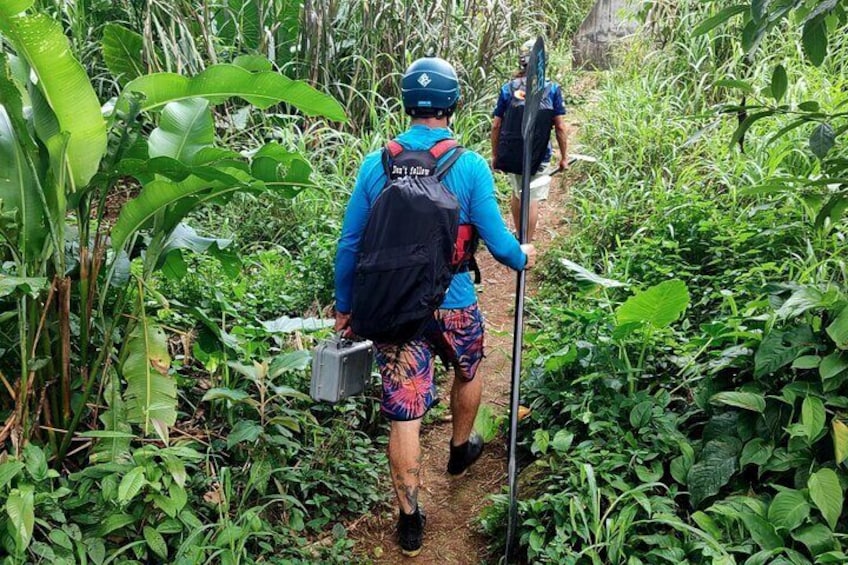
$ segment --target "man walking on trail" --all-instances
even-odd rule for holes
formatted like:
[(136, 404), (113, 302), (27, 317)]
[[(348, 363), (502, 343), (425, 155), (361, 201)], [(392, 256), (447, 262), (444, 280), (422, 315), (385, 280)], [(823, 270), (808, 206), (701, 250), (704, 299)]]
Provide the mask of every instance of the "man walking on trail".
[[(476, 153), (458, 148), (448, 125), (460, 97), (459, 82), (453, 67), (441, 58), (421, 58), (411, 64), (402, 77), (403, 107), (412, 120), (411, 127), (382, 149), (366, 156), (347, 207), (335, 263), (336, 331), (350, 333), (351, 313), (363, 275), (361, 269), (363, 240), (371, 227), (368, 222), (385, 190), (395, 190), (394, 178), (413, 176), (434, 176), (429, 168), (410, 164), (412, 158), (429, 159), (438, 164), (436, 175), (459, 204), (459, 224), (475, 229), (497, 261), (517, 270), (533, 267), (536, 252), (532, 245), (520, 245), (502, 220), (495, 196), (493, 178), (485, 160)], [(400, 507), (397, 536), (404, 555), (417, 556), (422, 545), (425, 516), (418, 499), (422, 458), (419, 440), (422, 417), (438, 401), (434, 379), (434, 360), (437, 355), (454, 368), (455, 376), (450, 394), (453, 430), (449, 445), (448, 473), (459, 477), (480, 457), (484, 441), (472, 430), (482, 394), (482, 379), (475, 374), (483, 357), (484, 324), (469, 269), (459, 269), (448, 275), (448, 287), (440, 306), (418, 334), (401, 343), (375, 343), (376, 356), (382, 379), (381, 411), (390, 422), (388, 453), (391, 474)], [(385, 273), (380, 287), (392, 293), (392, 286), (405, 281), (385, 280)], [(403, 220), (413, 226), (416, 221), (414, 214)], [(414, 262), (415, 257), (402, 257), (400, 261)], [(442, 178), (437, 171), (446, 170)]]
[[(535, 40), (530, 39), (521, 46), (519, 57), (519, 70), (516, 76), (502, 87), (494, 110), (491, 137), (493, 170), (500, 170), (507, 173), (513, 189), (511, 209), (515, 227), (519, 227), (520, 211), (520, 195), (522, 187), (523, 149), (522, 121), (526, 88), (527, 66)], [(533, 241), (537, 222), (539, 201), (547, 199), (550, 185), (550, 177), (539, 173), (551, 159), (550, 131), (554, 128), (560, 154), (558, 170), (567, 169), (567, 130), (564, 116), (566, 112), (560, 85), (548, 81), (543, 95), (533, 142), (533, 169), (531, 179), (529, 218), (527, 233), (528, 241)]]

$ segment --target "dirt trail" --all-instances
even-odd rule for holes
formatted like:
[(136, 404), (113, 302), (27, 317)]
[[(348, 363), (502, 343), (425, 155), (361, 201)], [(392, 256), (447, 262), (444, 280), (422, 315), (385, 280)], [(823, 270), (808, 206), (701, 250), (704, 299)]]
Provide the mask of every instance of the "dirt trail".
[[(473, 465), (465, 476), (455, 479), (446, 473), (451, 423), (448, 411), (442, 421), (424, 426), (421, 437), (423, 458), (421, 503), (428, 516), (422, 553), (411, 559), (403, 556), (395, 540), (396, 509), (395, 500), (364, 520), (352, 526), (349, 534), (355, 540), (357, 553), (362, 563), (432, 565), (473, 565), (498, 561), (497, 557), (488, 555), (485, 538), (477, 532), (474, 521), (483, 507), (488, 504), (487, 495), (499, 492), (507, 480), (507, 455), (503, 438), (497, 438), (487, 446), (480, 460)], [(478, 374), (485, 379), (483, 404), (491, 405), (496, 413), (506, 413), (509, 405), (514, 303), (516, 278), (513, 272), (498, 264), (488, 252), (482, 252), (479, 258), (484, 283), (478, 290), (480, 304), (486, 318), (486, 355)], [(537, 234), (537, 246), (541, 255), (563, 229), (565, 190), (564, 178), (555, 177), (549, 200), (541, 206)], [(444, 376), (439, 384), (440, 396), (447, 403), (452, 376)], [(532, 270), (528, 280), (528, 290), (531, 295), (536, 285)]]

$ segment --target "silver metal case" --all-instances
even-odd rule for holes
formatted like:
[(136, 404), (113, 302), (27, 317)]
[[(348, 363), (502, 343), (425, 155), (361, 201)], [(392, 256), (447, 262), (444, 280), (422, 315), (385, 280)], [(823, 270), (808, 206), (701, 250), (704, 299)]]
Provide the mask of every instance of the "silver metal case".
[(354, 341), (334, 336), (320, 342), (313, 352), (310, 394), (314, 400), (334, 403), (346, 398), (363, 392), (370, 380), (373, 363), (373, 344), (369, 341)]

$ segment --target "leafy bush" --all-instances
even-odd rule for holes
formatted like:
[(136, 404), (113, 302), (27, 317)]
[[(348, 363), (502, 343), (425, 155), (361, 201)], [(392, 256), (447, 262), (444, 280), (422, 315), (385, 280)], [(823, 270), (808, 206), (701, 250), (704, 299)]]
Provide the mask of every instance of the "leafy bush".
[[(844, 460), (848, 455), (844, 425), (848, 372), (844, 356), (847, 313), (844, 247), (848, 226), (841, 214), (845, 188), (834, 175), (844, 167), (845, 153), (823, 125), (843, 118), (832, 112), (845, 104), (844, 78), (832, 70), (845, 62), (842, 41), (837, 41), (821, 71), (802, 67), (794, 44), (819, 40), (767, 31), (763, 38), (765, 60), (741, 62), (743, 53), (731, 40), (692, 35), (691, 28), (711, 16), (709, 3), (679, 3), (672, 19), (654, 24), (666, 41), (665, 49), (637, 48), (602, 86), (595, 105), (587, 109), (581, 142), (600, 158), (572, 188), (573, 230), (545, 260), (543, 291), (533, 305), (535, 363), (522, 384), (522, 397), (532, 403), (533, 415), (522, 431), (526, 468), (522, 481), (520, 542), (529, 562), (569, 563), (845, 563)], [(656, 290), (676, 279), (683, 281), (691, 298), (682, 320), (658, 331), (630, 328), (622, 311), (650, 313), (631, 304), (649, 295), (656, 308), (674, 301)], [(481, 521), (492, 536), (503, 530), (504, 499), (498, 498)], [(747, 11), (734, 6), (720, 13), (742, 15), (750, 29), (781, 18), (751, 20)], [(777, 58), (799, 79), (788, 88), (774, 67)], [(736, 86), (749, 95), (747, 108), (727, 100)], [(828, 24), (844, 31), (844, 15), (838, 9)], [(800, 14), (812, 22), (829, 9), (823, 3), (818, 10)], [(745, 83), (721, 80), (745, 72)]]

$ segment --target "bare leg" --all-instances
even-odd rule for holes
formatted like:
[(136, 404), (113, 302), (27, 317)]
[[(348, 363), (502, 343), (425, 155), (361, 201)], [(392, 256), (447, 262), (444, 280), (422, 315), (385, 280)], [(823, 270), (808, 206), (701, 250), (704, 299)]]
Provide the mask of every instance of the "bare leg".
[(482, 378), (478, 375), (471, 381), (464, 381), (455, 377), (451, 391), (451, 405), (453, 432), (452, 443), (455, 447), (467, 442), (473, 429), (482, 394)]
[[(527, 242), (533, 242), (538, 216), (538, 208), (539, 204), (537, 200), (531, 200), (529, 202), (529, 208), (527, 232)], [(511, 207), (513, 219), (516, 230), (518, 230), (520, 223), (520, 200), (513, 195), (511, 202)]]
[(400, 508), (406, 514), (411, 514), (416, 510), (420, 481), (421, 461), (422, 461), (419, 436), (421, 424), (421, 419), (409, 421), (391, 421), (388, 451), (391, 472)]

